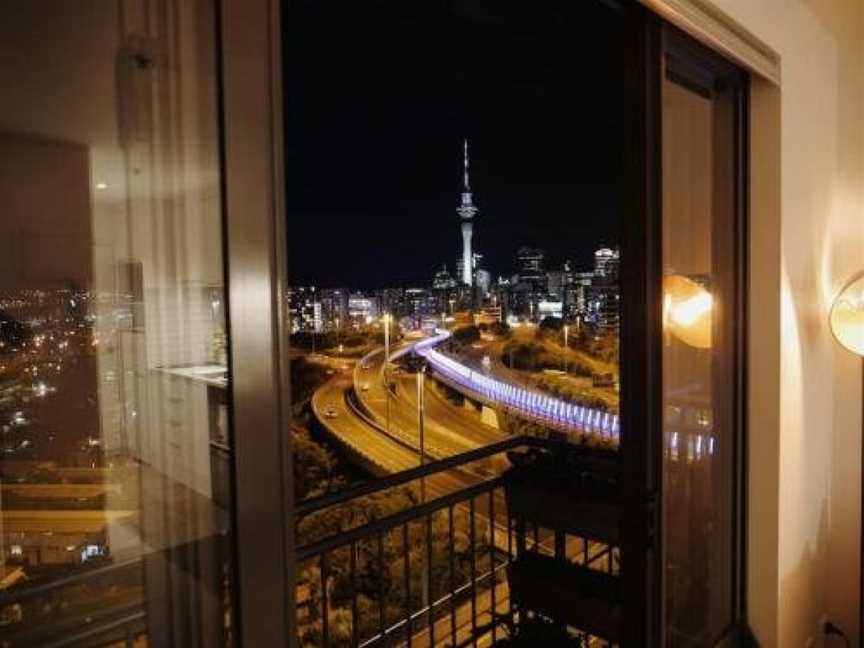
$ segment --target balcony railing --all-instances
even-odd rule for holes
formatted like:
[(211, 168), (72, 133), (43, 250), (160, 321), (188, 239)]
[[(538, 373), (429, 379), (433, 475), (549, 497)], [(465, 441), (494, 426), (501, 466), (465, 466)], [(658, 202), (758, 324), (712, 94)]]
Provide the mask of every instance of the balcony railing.
[[(576, 463), (565, 459), (566, 482), (572, 485), (574, 474), (587, 497), (572, 497), (565, 487), (536, 506), (534, 485), (511, 470), (468, 484), (454, 477), (450, 491), (425, 501), (415, 498), (421, 481), (470, 471), (471, 464), (512, 450), (511, 459), (536, 453), (554, 457), (558, 445), (537, 438), (517, 437), (368, 482), (346, 490), (299, 502), (295, 511), (304, 522), (322, 516), (335, 507), (352, 507), (363, 498), (380, 496), (397, 489), (411, 488), (412, 505), (298, 545), (298, 641), (305, 648), (342, 648), (536, 645), (615, 646), (621, 622), (617, 591), (619, 563), (615, 506), (597, 485), (615, 471), (613, 454), (583, 454)], [(149, 632), (141, 559), (106, 564), (47, 583), (0, 594), (0, 611), (4, 616), (0, 646), (51, 645), (134, 646)], [(109, 603), (118, 583), (127, 585), (121, 602)]]
[[(488, 645), (612, 645), (620, 625), (620, 608), (617, 604), (618, 549), (615, 545), (618, 521), (592, 512), (573, 525), (571, 511), (561, 511), (555, 516), (531, 516), (532, 502), (504, 492), (514, 484), (512, 470), (368, 522), (306, 543), (296, 549), (301, 576), (298, 592), (298, 627), (301, 646), (369, 648), (382, 646), (453, 647)], [(517, 437), (390, 476), (338, 493), (299, 503), (299, 516), (316, 515), (395, 488), (417, 486), (418, 481), (468, 467), (473, 462), (512, 450), (550, 449), (549, 441), (527, 437)], [(563, 600), (544, 603), (536, 594), (536, 574), (550, 573), (546, 586)], [(587, 609), (594, 618), (571, 617), (562, 605)], [(565, 592), (582, 590), (574, 599)], [(561, 575), (576, 582), (562, 583)]]
[(139, 638), (146, 635), (147, 617), (143, 589), (113, 602), (110, 590), (122, 582), (138, 584), (142, 582), (143, 560), (138, 558), (121, 561), (108, 560), (105, 564), (74, 573), (47, 583), (24, 588), (19, 591), (0, 592), (0, 614), (4, 623), (0, 627), (0, 647), (13, 648), (28, 646), (50, 646), (55, 648), (84, 645), (97, 646), (134, 646)]

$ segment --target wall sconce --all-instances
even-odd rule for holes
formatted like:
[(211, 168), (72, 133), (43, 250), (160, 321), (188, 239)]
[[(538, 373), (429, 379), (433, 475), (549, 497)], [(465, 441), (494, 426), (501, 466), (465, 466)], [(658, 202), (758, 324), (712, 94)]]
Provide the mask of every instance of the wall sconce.
[(864, 273), (854, 278), (842, 289), (833, 302), (829, 316), (830, 328), (837, 341), (846, 349), (860, 356), (864, 356)]
[[(849, 351), (859, 356), (864, 356), (864, 272), (852, 278), (844, 287), (833, 301), (829, 315), (829, 323), (832, 333), (839, 344)], [(864, 530), (859, 539), (859, 554), (861, 562), (859, 566), (859, 631), (864, 637)], [(864, 506), (864, 480), (862, 480), (862, 506)], [(864, 507), (861, 512), (864, 522)], [(864, 453), (861, 460), (864, 462)]]
[(664, 330), (691, 347), (702, 349), (712, 348), (712, 331), (713, 297), (707, 289), (695, 281), (683, 275), (674, 274), (666, 276), (663, 280), (663, 322)]

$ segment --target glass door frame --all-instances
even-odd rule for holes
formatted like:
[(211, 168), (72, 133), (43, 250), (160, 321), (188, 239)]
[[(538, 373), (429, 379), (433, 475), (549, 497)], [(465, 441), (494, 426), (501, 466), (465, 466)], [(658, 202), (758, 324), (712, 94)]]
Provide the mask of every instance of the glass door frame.
[[(225, 234), (234, 447), (234, 494), (238, 635), (241, 645), (294, 645), (293, 487), (289, 433), (290, 411), (285, 313), (286, 259), (282, 134), (280, 1), (276, 0), (220, 0), (220, 43)], [(737, 330), (735, 464), (733, 592), (733, 623), (719, 645), (734, 645), (751, 636), (746, 619), (746, 489), (747, 157), (747, 77), (739, 69), (643, 7), (634, 4), (621, 13), (637, 37), (631, 76), (625, 80), (634, 90), (633, 122), (626, 126), (634, 136), (626, 170), (634, 190), (624, 197), (629, 220), (622, 233), (621, 296), (622, 501), (624, 509), (622, 535), (622, 596), (625, 613), (624, 646), (664, 645), (664, 595), (662, 517), (663, 414), (661, 385), (662, 319), (661, 86), (664, 56), (672, 52), (715, 76), (734, 73), (739, 82), (736, 117), (736, 197)]]
[(281, 25), (279, 0), (220, 0), (219, 4), (219, 56), (223, 201), (231, 387), (233, 448), (233, 513), (234, 525), (236, 638), (241, 646), (288, 646), (294, 644), (293, 486), (290, 441), (290, 396), (285, 313), (286, 239), (285, 235), (281, 79)]

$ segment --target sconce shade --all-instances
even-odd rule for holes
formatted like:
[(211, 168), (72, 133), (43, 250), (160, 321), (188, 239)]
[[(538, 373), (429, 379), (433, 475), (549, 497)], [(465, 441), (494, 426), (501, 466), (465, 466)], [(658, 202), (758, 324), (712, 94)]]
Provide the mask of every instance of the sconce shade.
[(667, 275), (663, 281), (663, 295), (664, 301), (663, 320), (666, 331), (689, 346), (701, 349), (712, 348), (712, 329), (713, 299), (711, 293), (698, 283), (684, 275)]
[(839, 343), (848, 350), (860, 356), (864, 356), (864, 275), (860, 275), (845, 286), (833, 302), (829, 317), (831, 331)]

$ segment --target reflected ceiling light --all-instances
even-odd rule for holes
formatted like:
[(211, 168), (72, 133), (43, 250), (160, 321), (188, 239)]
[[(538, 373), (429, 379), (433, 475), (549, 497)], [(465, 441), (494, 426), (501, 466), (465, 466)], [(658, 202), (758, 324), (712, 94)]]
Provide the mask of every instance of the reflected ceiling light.
[(96, 189), (101, 190), (102, 190), (106, 189), (108, 185), (104, 182), (100, 182), (96, 184)]
[(842, 289), (833, 302), (829, 316), (830, 329), (839, 343), (849, 351), (864, 357), (864, 273), (854, 278)]
[(712, 347), (712, 330), (713, 298), (710, 292), (697, 282), (684, 275), (667, 275), (663, 281), (663, 315), (664, 329), (686, 344), (695, 348), (707, 349)]

